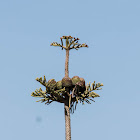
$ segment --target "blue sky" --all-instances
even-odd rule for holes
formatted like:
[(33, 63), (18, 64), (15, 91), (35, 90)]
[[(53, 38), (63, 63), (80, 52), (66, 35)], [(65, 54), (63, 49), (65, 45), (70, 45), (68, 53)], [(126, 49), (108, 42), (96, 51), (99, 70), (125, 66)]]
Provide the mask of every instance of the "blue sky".
[(0, 107), (0, 140), (13, 140), (46, 139), (51, 140), (58, 139), (65, 140), (64, 108), (63, 104), (53, 103), (48, 106), (40, 103), (36, 103), (36, 99), (29, 95), (36, 89), (42, 86), (34, 80), (36, 78), (45, 75), (47, 79), (55, 78), (57, 81), (62, 79), (64, 75), (65, 51), (49, 45), (54, 41), (60, 42), (60, 37), (64, 35), (70, 35), (80, 38), (79, 42), (88, 44), (89, 48), (82, 48), (77, 51), (73, 49), (70, 53), (70, 77), (77, 75), (85, 78), (86, 82), (93, 81), (104, 83), (103, 90), (98, 92), (101, 97), (95, 99), (95, 103), (83, 105), (78, 104), (76, 112), (71, 116), (72, 140), (78, 139), (83, 140), (88, 139), (103, 140), (133, 140), (139, 140), (140, 136), (139, 132), (140, 128), (140, 100), (140, 90), (139, 86), (140, 80), (140, 40), (140, 2), (137, 0), (119, 0), (115, 1), (107, 0), (106, 1), (100, 0), (96, 1), (92, 0), (73, 0), (69, 1), (59, 0), (60, 1), (53, 0), (49, 1), (43, 0), (25, 0), (23, 1), (13, 0), (0, 1), (0, 89), (0, 94), (1, 98)]

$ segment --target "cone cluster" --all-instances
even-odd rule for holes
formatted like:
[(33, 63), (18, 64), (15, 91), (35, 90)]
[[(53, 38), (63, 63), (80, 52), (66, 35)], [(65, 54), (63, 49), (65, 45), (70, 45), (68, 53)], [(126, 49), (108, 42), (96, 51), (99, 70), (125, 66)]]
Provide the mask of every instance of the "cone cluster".
[(53, 88), (55, 90), (60, 90), (64, 88), (64, 87), (70, 90), (71, 92), (75, 86), (78, 86), (81, 92), (84, 92), (85, 88), (86, 90), (85, 85), (85, 80), (84, 79), (79, 77), (80, 76), (73, 76), (72, 78), (68, 77), (65, 77), (61, 80), (56, 82), (55, 79), (50, 79), (48, 82), (48, 86), (52, 89)]

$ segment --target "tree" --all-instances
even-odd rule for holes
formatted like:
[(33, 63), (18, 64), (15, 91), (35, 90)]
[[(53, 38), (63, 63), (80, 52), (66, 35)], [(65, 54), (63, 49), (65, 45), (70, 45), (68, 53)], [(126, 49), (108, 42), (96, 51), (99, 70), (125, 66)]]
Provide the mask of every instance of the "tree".
[[(56, 83), (55, 79), (51, 79), (47, 81), (45, 75), (44, 78), (40, 77), (35, 79), (42, 84), (44, 87), (45, 85), (46, 90), (44, 91), (40, 88), (41, 89), (36, 89), (35, 92), (32, 92), (31, 96), (35, 97), (39, 97), (43, 99), (40, 100), (36, 102), (42, 101), (40, 102), (46, 102), (44, 103), (48, 105), (51, 103), (55, 101), (64, 104), (65, 122), (65, 136), (66, 140), (71, 140), (71, 130), (70, 117), (70, 113), (74, 113), (74, 110), (76, 110), (76, 107), (78, 103), (79, 102), (83, 104), (86, 102), (89, 104), (91, 104), (90, 100), (91, 101), (96, 102), (92, 99), (96, 97), (101, 97), (96, 93), (93, 91), (102, 89), (100, 87), (104, 85), (101, 83), (96, 83), (96, 85), (94, 80), (94, 83), (90, 83), (90, 82), (85, 85), (85, 81), (84, 78), (80, 78), (79, 76), (75, 76), (72, 78), (69, 77), (69, 52), (71, 49), (75, 49), (77, 50), (80, 48), (84, 47), (88, 47), (88, 45), (78, 43), (79, 38), (77, 38), (69, 36), (63, 36), (59, 39), (61, 39), (61, 44), (60, 44), (56, 42), (51, 43), (51, 46), (58, 46), (66, 50), (65, 69), (65, 77), (61, 80), (57, 82)], [(65, 39), (65, 47), (63, 44)]]

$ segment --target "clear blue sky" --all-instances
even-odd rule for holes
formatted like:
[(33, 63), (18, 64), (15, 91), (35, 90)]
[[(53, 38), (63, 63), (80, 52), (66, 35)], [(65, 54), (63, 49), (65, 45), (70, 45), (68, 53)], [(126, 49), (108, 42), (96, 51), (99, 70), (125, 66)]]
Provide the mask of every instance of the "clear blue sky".
[(3, 140), (56, 140), (54, 139), (65, 140), (64, 108), (63, 104), (53, 103), (49, 106), (40, 103), (36, 103), (36, 99), (29, 95), (36, 89), (42, 86), (34, 80), (44, 75), (49, 79), (54, 78), (60, 81), (64, 76), (65, 51), (58, 48), (49, 46), (54, 41), (60, 41), (60, 37), (64, 35), (69, 35), (79, 37), (81, 43), (87, 43), (89, 48), (82, 48), (77, 51), (73, 49), (70, 53), (70, 77), (77, 75), (85, 78), (86, 82), (93, 81), (104, 83), (103, 90), (98, 92), (101, 97), (95, 99), (95, 103), (83, 105), (79, 104), (75, 113), (71, 117), (72, 140), (133, 140), (140, 140), (140, 52), (140, 0), (95, 0), (73, 0), (69, 1), (63, 0), (21, 0), (1, 0), (0, 3), (0, 100), (0, 139)]

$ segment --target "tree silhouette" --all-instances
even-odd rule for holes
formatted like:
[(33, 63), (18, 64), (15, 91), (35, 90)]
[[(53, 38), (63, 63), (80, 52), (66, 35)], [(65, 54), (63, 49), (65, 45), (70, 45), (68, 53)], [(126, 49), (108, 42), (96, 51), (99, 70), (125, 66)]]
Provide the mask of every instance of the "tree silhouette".
[[(83, 104), (86, 102), (89, 104), (91, 104), (90, 100), (91, 101), (96, 102), (92, 99), (96, 97), (101, 97), (96, 93), (93, 91), (102, 89), (100, 87), (104, 85), (101, 83), (95, 83), (95, 81), (92, 83), (88, 82), (86, 86), (84, 78), (80, 78), (79, 76), (75, 76), (71, 78), (69, 76), (69, 52), (71, 49), (75, 49), (77, 50), (80, 48), (84, 47), (88, 47), (88, 45), (79, 43), (79, 38), (77, 38), (69, 36), (63, 36), (59, 39), (61, 39), (61, 44), (60, 44), (56, 42), (51, 43), (51, 46), (58, 46), (66, 50), (65, 69), (65, 77), (61, 80), (56, 82), (55, 79), (51, 79), (47, 81), (45, 75), (44, 78), (40, 77), (41, 78), (36, 78), (37, 81), (44, 86), (45, 86), (46, 90), (44, 91), (40, 88), (41, 89), (36, 89), (35, 92), (32, 92), (31, 96), (36, 97), (43, 98), (36, 102), (46, 102), (44, 103), (48, 105), (51, 103), (55, 101), (64, 104), (65, 122), (65, 136), (66, 140), (71, 140), (71, 130), (70, 117), (70, 113), (74, 113), (74, 110), (76, 110), (76, 107), (79, 102)], [(64, 44), (64, 39), (65, 41), (65, 47)]]

